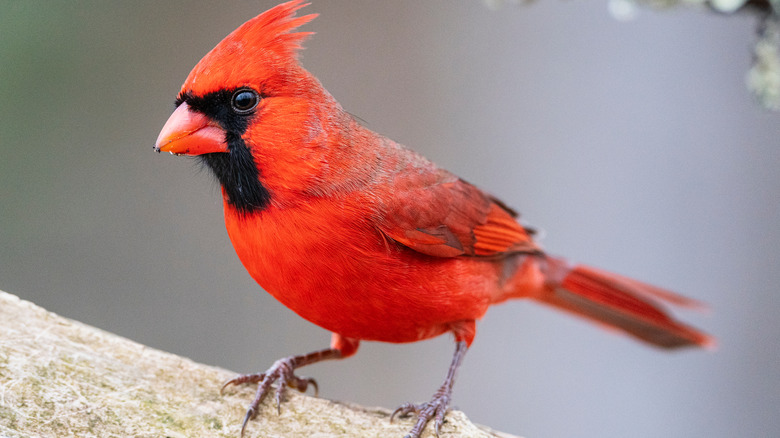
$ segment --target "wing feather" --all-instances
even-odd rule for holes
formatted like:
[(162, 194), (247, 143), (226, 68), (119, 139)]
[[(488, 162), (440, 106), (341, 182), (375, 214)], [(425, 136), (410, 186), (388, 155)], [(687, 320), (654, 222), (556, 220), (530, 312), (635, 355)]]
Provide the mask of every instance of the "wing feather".
[(378, 228), (387, 237), (421, 253), (439, 257), (473, 256), (478, 257), (492, 257), (521, 252), (537, 253), (541, 251), (531, 238), (531, 233), (516, 221), (514, 212), (499, 201), (470, 184), (441, 169), (434, 176), (416, 174), (417, 184), (405, 173), (406, 180), (394, 185), (405, 189), (394, 194), (382, 207)]

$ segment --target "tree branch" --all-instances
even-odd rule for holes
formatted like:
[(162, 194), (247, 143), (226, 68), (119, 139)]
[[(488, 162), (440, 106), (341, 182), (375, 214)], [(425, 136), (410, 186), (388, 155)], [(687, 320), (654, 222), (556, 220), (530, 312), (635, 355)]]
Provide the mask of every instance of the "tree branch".
[[(229, 371), (196, 363), (188, 359), (153, 349), (84, 324), (63, 318), (0, 290), (0, 437), (48, 436), (237, 437), (247, 404), (253, 396), (253, 388), (230, 390), (224, 397), (219, 395), (220, 384), (234, 375)], [(364, 407), (306, 396), (290, 391), (279, 415), (270, 400), (262, 405), (260, 415), (247, 428), (247, 437), (280, 437), (303, 436), (332, 437), (402, 437), (412, 426), (412, 420), (397, 420), (390, 425), (388, 409)], [(511, 437), (470, 423), (463, 413), (454, 411), (448, 415), (440, 437)]]

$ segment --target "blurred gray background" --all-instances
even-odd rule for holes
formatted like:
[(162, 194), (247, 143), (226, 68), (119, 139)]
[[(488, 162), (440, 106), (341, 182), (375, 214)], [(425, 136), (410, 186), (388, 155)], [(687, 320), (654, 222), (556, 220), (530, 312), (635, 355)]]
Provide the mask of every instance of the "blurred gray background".
[[(527, 301), (494, 307), (481, 323), (456, 385), (454, 403), (475, 421), (530, 438), (577, 437), (719, 437), (780, 435), (780, 116), (757, 108), (744, 86), (757, 24), (752, 16), (729, 17), (695, 11), (643, 12), (635, 22), (615, 22), (602, 2), (544, 1), (492, 11), (478, 1), (358, 2), (316, 1), (304, 11), (322, 14), (304, 29), (318, 33), (307, 42), (302, 62), (350, 112), (364, 119), (369, 127), (419, 151), (440, 164), (497, 195), (546, 232), (542, 242), (548, 251), (658, 284), (711, 303), (712, 313), (679, 315), (719, 337), (719, 350), (663, 353)], [(152, 144), (171, 111), (179, 86), (196, 62), (232, 29), (275, 3), (267, 1), (231, 3), (169, 1), (124, 4), (82, 2), (4, 2), (0, 11), (0, 288), (61, 314), (204, 363), (244, 372), (262, 371), (279, 357), (326, 347), (330, 335), (287, 310), (260, 289), (238, 262), (224, 230), (218, 186), (193, 160), (152, 153)], [(356, 357), (303, 370), (318, 379), (323, 397), (391, 407), (408, 400), (425, 401), (443, 380), (454, 347), (449, 336), (410, 345), (364, 344)]]

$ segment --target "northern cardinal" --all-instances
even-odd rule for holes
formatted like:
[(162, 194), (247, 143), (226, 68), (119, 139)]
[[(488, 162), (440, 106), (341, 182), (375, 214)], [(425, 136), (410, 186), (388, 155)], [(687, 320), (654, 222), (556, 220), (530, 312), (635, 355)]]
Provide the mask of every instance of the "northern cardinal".
[(198, 156), (221, 183), (227, 232), (238, 256), (249, 273), (267, 292), (304, 318), (332, 332), (331, 348), (278, 360), (264, 373), (237, 376), (225, 384), (258, 383), (257, 393), (244, 418), (241, 435), (274, 382), (279, 382), (275, 394), (278, 405), (286, 386), (303, 391), (314, 381), (295, 376), (296, 368), (324, 360), (353, 356), (361, 340), (401, 343), (417, 341), (452, 332), (457, 346), (446, 380), (426, 404), (403, 404), (392, 415), (417, 414), (417, 420), (408, 437), (419, 437), (431, 419), (438, 433), (449, 405), (456, 371), (475, 335), (475, 323), (491, 305), (515, 298), (529, 298), (582, 316), (662, 348), (714, 345), (712, 337), (670, 318), (660, 302), (696, 308), (699, 303), (648, 284), (547, 255), (532, 239), (533, 231), (517, 223), (517, 214), (501, 201), (393, 141), (367, 129), (346, 111), (296, 59), (302, 42), (311, 32), (292, 32), (317, 15), (295, 16), (303, 2), (294, 0), (275, 7), (246, 22), (217, 45), (191, 70), (176, 99), (176, 109), (164, 126), (155, 145), (156, 151)]

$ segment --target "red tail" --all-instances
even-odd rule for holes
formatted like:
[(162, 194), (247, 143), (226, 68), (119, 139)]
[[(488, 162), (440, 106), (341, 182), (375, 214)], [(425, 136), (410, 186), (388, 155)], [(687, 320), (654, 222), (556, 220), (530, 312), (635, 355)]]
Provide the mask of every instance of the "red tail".
[(702, 332), (674, 320), (660, 305), (664, 302), (679, 306), (701, 308), (705, 305), (666, 290), (628, 278), (589, 267), (579, 265), (572, 268), (563, 260), (547, 257), (546, 276), (548, 286), (543, 294), (534, 298), (542, 302), (593, 320), (624, 332), (643, 341), (665, 348), (675, 348), (687, 346), (715, 347), (715, 339)]

